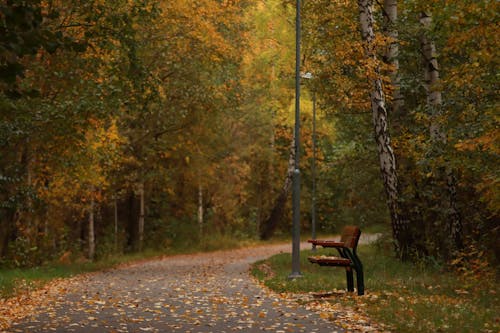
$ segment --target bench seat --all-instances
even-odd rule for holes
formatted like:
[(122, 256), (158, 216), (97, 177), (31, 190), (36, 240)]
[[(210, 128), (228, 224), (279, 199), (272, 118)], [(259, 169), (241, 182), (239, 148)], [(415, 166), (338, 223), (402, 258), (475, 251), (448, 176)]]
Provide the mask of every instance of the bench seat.
[(345, 244), (342, 242), (335, 241), (331, 240), (308, 240), (308, 242), (318, 246), (327, 247), (334, 247), (332, 248), (341, 247), (345, 247)]
[(350, 259), (346, 258), (339, 257), (333, 256), (311, 256), (307, 258), (311, 263), (315, 263), (320, 265), (321, 266), (351, 266), (352, 263)]

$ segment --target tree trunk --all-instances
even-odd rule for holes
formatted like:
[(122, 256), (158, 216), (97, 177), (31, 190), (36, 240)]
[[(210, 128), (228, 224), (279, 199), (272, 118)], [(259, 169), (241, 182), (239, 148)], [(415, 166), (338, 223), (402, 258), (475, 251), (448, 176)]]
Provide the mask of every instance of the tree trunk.
[(358, 0), (361, 31), (367, 60), (372, 63), (375, 69), (374, 73), (367, 74), (370, 78), (372, 86), (371, 98), (372, 112), (372, 116), (375, 138), (378, 150), (380, 168), (387, 199), (387, 204), (390, 212), (393, 235), (396, 245), (396, 253), (404, 260), (408, 258), (411, 245), (411, 241), (409, 227), (409, 221), (400, 217), (399, 203), (398, 181), (396, 167), (396, 159), (391, 144), (390, 135), (388, 129), (388, 120), (385, 99), (381, 77), (375, 50), (375, 42), (373, 4), (372, 0)]
[(138, 251), (142, 251), (143, 246), (144, 230), (144, 217), (145, 211), (144, 206), (144, 183), (141, 183), (139, 186), (140, 207), (140, 208), (138, 224)]
[(32, 187), (33, 179), (32, 170), (32, 150), (29, 136), (26, 140), (26, 158), (25, 162), (26, 172), (26, 184), (29, 192), (26, 198), (26, 209), (24, 213), (27, 231), (27, 239), (29, 243), (35, 245), (38, 238), (35, 235), (37, 226), (33, 225), (33, 212)]
[(451, 238), (455, 248), (459, 249), (463, 247), (462, 235), (463, 229), (462, 221), (457, 206), (457, 181), (454, 173), (448, 166), (447, 171), (447, 185), (449, 200), (449, 226)]
[(130, 190), (128, 194), (128, 198), (125, 203), (127, 211), (127, 244), (128, 250), (133, 251), (137, 251), (138, 247), (138, 221), (137, 216), (139, 213), (136, 197), (134, 190)]
[(13, 210), (9, 210), (5, 209), (3, 215), (1, 210), (0, 213), (0, 258), (4, 258), (7, 256), (9, 248), (9, 244), (11, 240), (15, 239), (15, 213)]
[(262, 195), (259, 194), (261, 193), (265, 193), (262, 191), (263, 187), (263, 183), (261, 174), (259, 174), (259, 180), (256, 193), (257, 193), (256, 200), (257, 200), (256, 205), (257, 206), (256, 213), (255, 227), (254, 232), (255, 230), (255, 236), (260, 235), (260, 226), (262, 225), (263, 213), (264, 208)]
[(290, 151), (287, 174), (282, 188), (278, 197), (276, 200), (274, 205), (269, 216), (262, 224), (260, 230), (260, 238), (264, 240), (271, 238), (275, 231), (280, 221), (282, 220), (285, 206), (292, 184), (292, 180), (295, 163), (295, 141), (296, 140), (292, 139), (292, 143)]
[(89, 214), (88, 223), (88, 257), (91, 261), (94, 260), (95, 252), (95, 218), (94, 214), (95, 206), (94, 191), (95, 193), (94, 187), (92, 187), (90, 193), (91, 197), (90, 202)]
[(118, 250), (118, 203), (116, 193), (113, 197), (114, 209), (114, 242), (115, 252), (119, 251)]
[(204, 216), (203, 203), (203, 191), (201, 183), (199, 183), (198, 190), (198, 213), (197, 211), (198, 217), (199, 232), (200, 240), (203, 235)]
[(404, 105), (404, 98), (401, 93), (401, 87), (399, 71), (399, 48), (397, 24), (398, 17), (397, 0), (384, 0), (385, 22), (385, 27), (386, 35), (390, 40), (385, 56), (386, 62), (392, 65), (391, 78), (391, 82), (393, 90), (392, 110), (394, 114), (399, 114)]
[(434, 42), (430, 41), (427, 37), (425, 33), (429, 29), (432, 22), (432, 18), (430, 14), (423, 12), (420, 17), (420, 21), (425, 31), (421, 37), (421, 49), (423, 58), (424, 76), (424, 86), (426, 90), (427, 100), (427, 104), (432, 113), (431, 117), (430, 132), (431, 139), (436, 142), (445, 143), (447, 139), (441, 130), (437, 118), (441, 114), (442, 96), (439, 86), (440, 81), (439, 74), (439, 70), (436, 50)]
[[(421, 35), (421, 52), (423, 57), (424, 77), (424, 86), (426, 90), (427, 98), (427, 105), (431, 111), (430, 137), (434, 144), (439, 145), (445, 145), (447, 141), (446, 133), (441, 128), (439, 124), (439, 118), (442, 114), (442, 97), (440, 83), (439, 69), (435, 44), (433, 41), (428, 39), (426, 35), (432, 23), (432, 17), (430, 13), (422, 12), (420, 18), (420, 22), (425, 32)], [(446, 181), (448, 196), (447, 210), (448, 214), (448, 231), (455, 247), (460, 248), (462, 244), (461, 236), (462, 232), (462, 222), (456, 204), (456, 180), (453, 172), (448, 165), (445, 165)]]

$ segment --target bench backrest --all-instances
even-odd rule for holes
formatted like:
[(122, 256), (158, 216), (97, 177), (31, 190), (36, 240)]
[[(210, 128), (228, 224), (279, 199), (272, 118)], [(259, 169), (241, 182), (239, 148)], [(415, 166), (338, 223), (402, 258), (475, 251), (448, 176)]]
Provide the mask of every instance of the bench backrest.
[(357, 247), (361, 232), (359, 228), (355, 226), (345, 226), (342, 231), (341, 236), (341, 242), (343, 242), (346, 247), (354, 249)]

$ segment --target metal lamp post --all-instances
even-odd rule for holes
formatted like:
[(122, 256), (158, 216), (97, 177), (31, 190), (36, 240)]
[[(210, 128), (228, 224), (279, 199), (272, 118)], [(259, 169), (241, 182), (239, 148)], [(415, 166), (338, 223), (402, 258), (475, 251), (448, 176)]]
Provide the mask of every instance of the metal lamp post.
[[(311, 212), (311, 225), (312, 239), (316, 239), (316, 177), (316, 94), (313, 89), (312, 103), (313, 101), (312, 112), (313, 116), (312, 123), (312, 143), (313, 157), (311, 169), (312, 179), (312, 189)], [(301, 76), (302, 78), (309, 79), (313, 79), (312, 73), (308, 72)], [(314, 243), (312, 246), (312, 251), (316, 251), (316, 246)]]
[(294, 138), (295, 146), (294, 148), (295, 156), (293, 178), (293, 191), (292, 195), (293, 215), (292, 248), (292, 271), (288, 278), (294, 279), (302, 276), (300, 269), (300, 170), (299, 166), (300, 138), (300, 57), (300, 33), (301, 27), (300, 16), (300, 9), (301, 5), (300, 0), (296, 0), (296, 53), (295, 98), (295, 119)]
[[(312, 173), (312, 192), (311, 213), (312, 235), (312, 240), (316, 239), (316, 94), (313, 90), (313, 121), (312, 146), (313, 150)], [(316, 252), (316, 244), (312, 244), (312, 250)]]

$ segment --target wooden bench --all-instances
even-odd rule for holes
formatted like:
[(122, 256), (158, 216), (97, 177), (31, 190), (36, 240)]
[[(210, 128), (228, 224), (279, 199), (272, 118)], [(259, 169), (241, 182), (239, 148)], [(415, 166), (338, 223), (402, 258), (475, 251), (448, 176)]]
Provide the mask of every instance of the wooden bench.
[(345, 226), (342, 231), (341, 238), (339, 242), (331, 240), (308, 240), (309, 243), (326, 248), (335, 248), (338, 252), (340, 256), (312, 256), (307, 259), (312, 263), (318, 264), (321, 266), (330, 266), (345, 267), (346, 271), (347, 287), (348, 291), (354, 291), (354, 287), (353, 270), (356, 271), (357, 289), (358, 295), (364, 295), (364, 284), (363, 267), (356, 251), (361, 232), (359, 228), (355, 226)]

